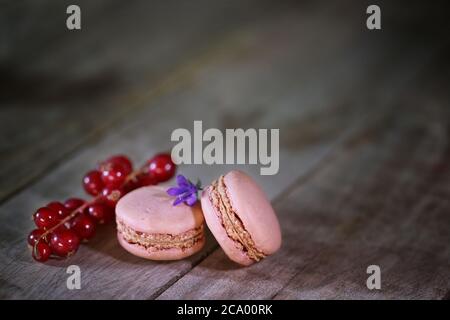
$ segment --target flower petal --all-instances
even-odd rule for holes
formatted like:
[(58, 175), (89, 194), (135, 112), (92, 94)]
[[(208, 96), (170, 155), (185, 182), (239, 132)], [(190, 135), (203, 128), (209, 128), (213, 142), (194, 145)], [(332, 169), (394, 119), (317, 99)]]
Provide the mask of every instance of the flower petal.
[(187, 191), (187, 190), (184, 189), (186, 188), (182, 188), (172, 187), (166, 190), (166, 191), (168, 195), (173, 196), (177, 196)]
[(197, 198), (196, 194), (191, 194), (185, 201), (186, 204), (190, 206), (192, 206), (197, 202)]
[(188, 192), (191, 194), (197, 194), (198, 189), (194, 186), (193, 185), (189, 187), (187, 191)]
[(174, 207), (175, 206), (183, 202), (189, 206), (193, 206), (198, 200), (197, 193), (201, 189), (199, 180), (195, 185), (188, 179), (184, 175), (179, 174), (176, 178), (177, 183), (178, 187), (172, 187), (166, 190), (168, 195), (176, 197), (173, 203)]
[(173, 206), (177, 206), (179, 204), (183, 202), (183, 200), (184, 199), (180, 198), (177, 197), (173, 203)]
[(180, 174), (181, 175), (177, 175), (176, 180), (177, 180), (177, 184), (181, 187), (185, 187), (189, 186), (189, 181), (184, 176)]

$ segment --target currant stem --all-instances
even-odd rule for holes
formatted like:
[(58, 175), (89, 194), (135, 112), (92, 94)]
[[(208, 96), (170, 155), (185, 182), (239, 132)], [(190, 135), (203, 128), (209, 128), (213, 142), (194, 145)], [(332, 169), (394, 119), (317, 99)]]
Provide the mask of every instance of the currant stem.
[(35, 243), (33, 248), (35, 255), (37, 252), (36, 253), (37, 248), (37, 244), (41, 241), (40, 240), (59, 227), (67, 222), (71, 219), (75, 217), (79, 212), (83, 212), (85, 208), (92, 204), (93, 204), (101, 198), (101, 196), (98, 196), (94, 198), (89, 202), (84, 203), (84, 204), (77, 208), (73, 211), (66, 217), (59, 222), (54, 226), (45, 231), (38, 239)]
[(123, 186), (128, 182), (132, 180), (138, 176), (139, 174), (144, 173), (146, 169), (146, 165), (143, 165), (142, 167), (137, 170), (134, 171), (127, 176), (123, 184), (121, 185)]
[[(63, 219), (54, 226), (50, 228), (40, 235), (40, 236), (35, 243), (33, 247), (34, 254), (36, 255), (37, 253), (37, 245), (40, 241), (41, 239), (45, 237), (53, 231), (73, 218), (79, 213), (83, 212), (87, 207), (91, 205), (96, 203), (102, 196), (100, 195), (95, 197), (90, 201), (85, 203), (71, 212), (68, 216)], [(144, 172), (146, 168), (146, 166), (145, 165), (140, 168), (139, 169), (134, 171), (127, 176), (125, 180), (121, 186), (122, 187), (128, 182), (135, 178), (140, 174)]]

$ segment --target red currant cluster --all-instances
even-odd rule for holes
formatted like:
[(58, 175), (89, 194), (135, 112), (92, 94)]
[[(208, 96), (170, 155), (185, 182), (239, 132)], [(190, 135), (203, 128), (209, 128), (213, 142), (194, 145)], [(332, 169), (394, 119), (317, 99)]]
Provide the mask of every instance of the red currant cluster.
[(134, 171), (132, 163), (129, 158), (123, 155), (116, 155), (99, 164), (97, 169), (89, 171), (83, 178), (83, 185), (85, 192), (95, 197), (89, 202), (76, 198), (70, 198), (63, 203), (54, 201), (39, 209), (33, 214), (33, 219), (37, 227), (28, 235), (28, 243), (32, 248), (32, 255), (35, 260), (42, 262), (47, 261), (52, 255), (56, 257), (68, 257), (76, 252), (81, 241), (86, 241), (94, 236), (97, 225), (105, 224), (114, 219), (116, 203), (123, 195), (139, 187), (158, 184), (167, 180), (174, 176), (176, 169), (170, 155), (162, 153), (155, 156), (139, 169)]

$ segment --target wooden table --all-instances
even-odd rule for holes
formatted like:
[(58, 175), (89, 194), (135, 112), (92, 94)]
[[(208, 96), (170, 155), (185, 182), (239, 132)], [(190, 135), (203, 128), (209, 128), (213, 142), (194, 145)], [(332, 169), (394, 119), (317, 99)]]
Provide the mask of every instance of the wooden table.
[[(82, 9), (82, 31), (70, 32), (65, 29), (65, 1), (43, 1), (39, 7), (29, 2), (12, 1), (0, 10), (0, 20), (7, 27), (0, 55), (0, 124), (1, 132), (0, 181), (0, 297), (6, 299), (229, 299), (338, 299), (450, 299), (450, 181), (449, 28), (438, 5), (427, 10), (415, 2), (406, 10), (382, 1), (382, 31), (368, 31), (365, 26), (367, 4), (360, 1), (319, 2), (231, 1), (160, 2), (78, 1)], [(35, 209), (50, 201), (83, 195), (80, 180), (84, 173), (111, 154), (126, 153), (138, 164), (159, 151), (171, 149), (170, 133), (176, 128), (192, 128), (194, 120), (202, 120), (205, 128), (280, 128), (280, 172), (274, 176), (259, 176), (259, 166), (182, 165), (178, 170), (187, 176), (207, 182), (232, 168), (243, 169), (256, 179), (271, 198), (282, 227), (283, 245), (278, 254), (248, 268), (241, 268), (229, 261), (210, 233), (204, 250), (191, 258), (175, 262), (153, 262), (134, 257), (118, 246), (113, 225), (106, 227), (70, 259), (39, 264), (32, 260), (25, 238), (34, 225), (30, 218)], [(380, 265), (382, 290), (369, 290), (366, 285), (368, 265)], [(78, 265), (81, 269), (81, 290), (67, 290), (67, 266)]]

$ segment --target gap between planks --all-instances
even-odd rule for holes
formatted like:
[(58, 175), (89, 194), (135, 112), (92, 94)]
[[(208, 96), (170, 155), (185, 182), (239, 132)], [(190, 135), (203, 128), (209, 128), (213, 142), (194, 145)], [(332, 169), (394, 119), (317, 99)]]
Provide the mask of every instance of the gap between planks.
[[(305, 174), (299, 177), (272, 201), (275, 207), (297, 189), (306, 184), (332, 163), (332, 161), (338, 157), (343, 148), (351, 141), (357, 140), (367, 134), (367, 128), (376, 124), (383, 120), (391, 111), (392, 105), (395, 104), (399, 92), (390, 90), (391, 92), (382, 104), (382, 110), (374, 113), (370, 113), (361, 121), (362, 123), (344, 134), (332, 148), (329, 153), (325, 156)], [(424, 56), (420, 56), (416, 62), (420, 65), (419, 61), (422, 63), (418, 69), (413, 72), (405, 83), (403, 83), (400, 89), (400, 95), (406, 89), (408, 84), (412, 81), (415, 83), (422, 81), (424, 79), (434, 75), (435, 70), (429, 71), (426, 67), (436, 65), (435, 57), (442, 59), (442, 53), (448, 52), (448, 44), (445, 43), (433, 49), (432, 51)], [(207, 259), (215, 259), (210, 253), (207, 257), (206, 255), (202, 260), (195, 264), (191, 270), (187, 270), (182, 276), (167, 284), (159, 295), (156, 294), (149, 299), (156, 299), (161, 298), (166, 299), (163, 294), (188, 275), (204, 261)], [(290, 280), (286, 281), (284, 286), (272, 294), (270, 299), (275, 299), (290, 281), (296, 278), (301, 271), (301, 268), (291, 276)], [(221, 250), (217, 244), (214, 251)], [(169, 294), (168, 298), (176, 298)]]
[[(49, 269), (46, 274), (43, 275), (42, 279), (35, 279), (36, 281), (35, 285), (30, 287), (29, 285), (21, 283), (25, 287), (21, 289), (26, 289), (30, 291), (26, 293), (28, 296), (32, 296), (35, 297), (37, 293), (35, 291), (39, 291), (40, 295), (45, 294), (45, 293), (41, 291), (46, 288), (43, 287), (42, 282), (45, 284), (47, 280), (52, 280), (50, 281), (55, 282), (55, 270), (51, 270)], [(27, 258), (22, 257), (19, 257), (19, 263), (23, 264), (22, 268), (22, 272), (26, 272), (30, 273), (34, 272), (32, 271), (40, 268), (34, 264), (29, 264), (28, 257), (29, 259), (28, 255)], [(20, 274), (21, 271), (17, 269), (17, 265), (10, 264), (9, 268), (9, 272), (13, 272), (17, 273), (17, 274), (7, 278), (11, 278), (10, 282), (11, 280), (10, 286), (18, 286), (21, 280), (17, 280), (17, 277), (21, 275)], [(323, 88), (325, 85), (332, 96), (336, 97), (336, 92), (332, 90), (329, 86), (335, 87), (337, 85), (327, 82), (323, 82), (322, 79), (318, 78), (310, 77), (309, 82), (313, 79), (315, 80), (315, 84), (318, 85), (319, 82)], [(72, 174), (78, 174), (79, 170), (77, 170), (83, 165), (81, 162), (85, 163), (90, 160), (83, 158), (81, 159), (76, 159), (69, 164), (73, 165), (78, 164), (80, 167), (73, 167), (69, 170), (64, 171), (66, 175), (68, 171), (73, 171)], [(326, 98), (325, 101), (321, 98), (320, 103), (325, 105), (328, 108), (324, 108), (328, 111), (327, 115), (330, 112), (338, 112), (342, 111), (338, 108), (340, 110), (335, 110), (336, 106), (332, 104), (331, 107), (331, 111), (328, 104)], [(85, 256), (81, 255), (82, 256), (78, 255), (71, 261), (78, 261), (74, 263), (81, 263), (86, 260), (88, 260), (91, 258), (89, 256)], [(351, 57), (356, 57), (359, 63), (360, 61), (361, 63), (361, 52), (357, 52), (356, 54), (351, 53), (350, 58), (346, 57), (346, 61), (348, 64), (351, 60), (352, 61)], [(164, 265), (155, 265), (152, 271), (156, 272), (157, 274), (158, 270), (162, 271), (163, 268), (165, 272), (170, 271), (165, 269)], [(306, 115), (299, 110), (295, 109), (291, 110), (297, 112), (297, 114), (300, 114), (302, 118), (307, 118), (311, 117), (308, 114)], [(272, 99), (276, 99), (285, 98), (281, 96), (283, 93), (277, 92), (277, 90), (275, 90), (276, 95), (272, 97)], [(341, 67), (342, 69), (342, 64), (338, 64), (339, 68), (332, 68), (333, 70), (333, 74), (335, 77), (337, 72), (338, 74)], [(173, 272), (177, 271), (177, 266), (186, 263), (180, 263), (178, 264), (173, 264), (172, 263), (171, 268)], [(341, 50), (338, 50), (340, 54), (345, 55), (348, 53), (348, 50), (346, 49), (341, 52), (342, 49), (343, 48), (339, 47)], [(47, 187), (51, 187), (54, 186), (51, 181), (42, 181), (45, 182)], [(170, 280), (166, 282), (166, 283), (171, 281), (182, 273), (177, 273), (174, 275), (172, 275)], [(283, 73), (286, 81), (289, 80), (289, 76), (290, 76), (292, 77), (293, 76), (288, 74), (284, 73)], [(118, 255), (121, 257), (126, 255), (121, 251), (114, 255), (117, 257)], [(333, 137), (328, 137), (328, 135), (327, 134), (326, 143), (324, 144), (328, 145), (328, 138), (329, 138), (333, 141), (334, 141), (334, 135)], [(120, 264), (118, 260), (115, 264), (116, 265), (122, 268), (124, 263)], [(351, 39), (352, 38), (348, 38), (349, 34), (345, 33), (345, 37), (344, 38), (346, 41)], [(30, 188), (30, 192), (26, 192), (29, 197), (31, 192), (32, 195), (34, 188)], [(103, 276), (100, 274), (96, 274), (95, 276), (97, 280)], [(17, 239), (17, 234), (13, 235), (17, 241), (22, 241), (22, 239)], [(325, 110), (319, 110), (319, 114), (323, 115)], [(132, 260), (129, 256), (126, 261), (135, 261), (136, 259)], [(298, 55), (294, 56), (287, 56), (290, 58), (298, 58)], [(109, 241), (107, 245), (109, 246), (113, 245), (111, 240)], [(98, 153), (102, 151), (97, 148), (95, 152), (98, 154)], [(52, 181), (56, 184), (59, 180), (54, 177), (56, 180)], [(112, 295), (117, 297), (117, 292), (115, 296), (114, 293), (108, 292), (108, 294), (112, 294)], [(290, 42), (287, 42), (283, 44), (291, 46)], [(357, 73), (357, 78), (363, 76), (359, 73)], [(15, 284), (13, 278), (13, 276), (15, 276), (17, 281)], [(294, 46), (295, 50), (300, 50), (299, 46), (295, 47)], [(95, 294), (92, 292), (88, 292), (83, 296), (86, 296), (86, 294)], [(266, 83), (267, 84), (262, 83), (262, 87), (269, 85)], [(105, 284), (106, 288), (112, 288), (107, 284)], [(259, 122), (259, 119), (258, 122), (252, 124), (259, 126), (257, 125), (261, 122)], [(356, 111), (354, 110), (345, 110), (347, 111), (351, 111), (353, 117), (353, 111)], [(99, 248), (99, 244), (95, 245), (92, 246)], [(40, 284), (42, 289), (42, 290), (38, 290)], [(258, 65), (257, 70), (258, 70), (262, 69)], [(296, 106), (291, 104), (290, 107), (292, 108)], [(349, 89), (347, 85), (345, 89), (345, 91)], [(302, 161), (305, 161), (304, 157), (301, 157)], [(103, 247), (102, 252), (108, 249), (104, 248)], [(289, 101), (293, 100), (292, 99), (292, 95), (291, 98), (287, 100)], [(273, 54), (278, 51), (275, 51), (270, 54), (274, 55)], [(22, 228), (17, 227), (17, 230), (20, 230)], [(136, 261), (136, 263), (143, 264), (143, 263)], [(297, 81), (299, 81), (298, 76), (296, 76)], [(300, 81), (304, 80), (300, 76)], [(259, 84), (258, 88), (261, 88), (261, 84)], [(103, 144), (107, 145), (108, 141), (107, 141)], [(18, 243), (17, 244), (18, 247), (22, 242)], [(189, 264), (189, 269), (188, 266), (185, 267), (189, 270), (190, 266)], [(105, 289), (106, 291), (105, 286), (102, 291), (102, 293)], [(339, 97), (338, 100), (342, 99), (342, 97)], [(352, 73), (350, 73), (354, 76), (356, 74)], [(208, 87), (208, 91), (212, 90)], [(297, 97), (296, 93), (293, 97)], [(358, 71), (358, 68), (353, 69)], [(378, 62), (379, 59), (374, 60)], [(328, 75), (330, 71), (328, 68)], [(195, 259), (191, 259), (190, 261), (194, 260), (195, 262)], [(51, 293), (47, 292), (46, 295)], [(259, 39), (263, 41), (263, 38)], [(311, 55), (311, 52), (309, 52), (309, 55)], [(346, 66), (345, 62), (343, 66)], [(344, 75), (348, 76), (348, 73)], [(148, 114), (151, 114), (150, 110)], [(110, 138), (114, 140), (114, 137)], [(217, 172), (213, 173), (217, 175)], [(20, 199), (16, 200), (20, 202)], [(33, 201), (37, 201), (35, 198)], [(5, 259), (6, 262), (9, 259)], [(214, 171), (221, 170), (219, 169), (218, 169)], [(58, 172), (62, 170), (57, 170)], [(180, 267), (179, 269), (184, 269)], [(130, 268), (128, 268), (132, 270), (134, 269)], [(298, 169), (298, 166), (295, 167)], [(317, 68), (315, 71), (317, 72)], [(177, 119), (177, 123), (179, 122)], [(67, 175), (65, 178), (67, 179)], [(16, 231), (14, 232), (18, 232), (20, 231)], [(92, 260), (88, 262), (92, 262)], [(18, 294), (20, 293), (16, 293), (14, 294)], [(294, 32), (293, 37), (295, 34)], [(111, 262), (110, 260), (107, 261)], [(15, 268), (12, 270), (10, 269)], [(308, 111), (311, 112), (311, 110)], [(278, 182), (281, 183), (281, 181)], [(12, 294), (11, 291), (10, 294)], [(68, 295), (68, 293), (65, 294)], [(322, 59), (324, 58), (323, 56)], [(325, 69), (327, 68), (322, 68)], [(253, 78), (255, 77), (254, 75)], [(208, 85), (209, 87), (209, 82)], [(49, 179), (44, 179), (47, 180)], [(284, 181), (283, 184), (285, 183)], [(28, 197), (27, 200), (29, 199)], [(196, 259), (198, 258), (197, 256)], [(12, 274), (7, 274), (10, 275)], [(85, 292), (87, 291), (82, 291)]]
[[(114, 106), (110, 108), (115, 110), (113, 115), (103, 119), (102, 123), (94, 128), (80, 139), (72, 142), (72, 145), (62, 152), (52, 154), (54, 158), (43, 164), (34, 171), (23, 177), (15, 177), (15, 186), (8, 185), (8, 189), (0, 190), (0, 206), (20, 192), (34, 184), (47, 175), (54, 169), (83, 149), (87, 148), (100, 139), (112, 128), (126, 118), (129, 113), (137, 112), (159, 97), (188, 83), (194, 78), (198, 70), (212, 61), (220, 61), (230, 55), (238, 55), (244, 53), (235, 51), (246, 40), (248, 30), (250, 30), (255, 26), (245, 24), (243, 29), (241, 23), (234, 27), (224, 26), (225, 31), (216, 32), (213, 43), (203, 44), (201, 50), (189, 48), (191, 56), (194, 50), (196, 55), (191, 57), (186, 61), (176, 62), (174, 67), (164, 74), (155, 79), (152, 71), (147, 74), (137, 88), (133, 88), (118, 96), (109, 97), (104, 103)], [(277, 7), (272, 18), (284, 13)], [(260, 14), (256, 19), (263, 19), (265, 14)]]
[(173, 278), (176, 279), (176, 278), (177, 277)]

